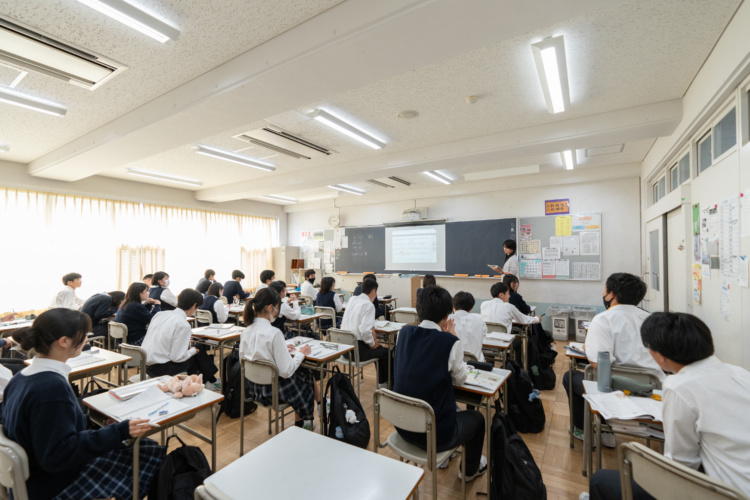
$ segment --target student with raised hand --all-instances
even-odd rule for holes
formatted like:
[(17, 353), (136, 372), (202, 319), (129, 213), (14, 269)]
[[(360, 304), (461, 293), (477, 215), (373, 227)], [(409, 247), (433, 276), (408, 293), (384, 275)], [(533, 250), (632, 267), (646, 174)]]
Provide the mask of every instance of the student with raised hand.
[[(649, 313), (637, 307), (646, 294), (647, 286), (639, 277), (628, 273), (614, 273), (607, 278), (603, 295), (603, 301), (606, 311), (596, 315), (590, 323), (585, 342), (585, 351), (589, 362), (596, 368), (599, 352), (609, 352), (612, 365), (621, 365), (648, 369), (663, 381), (665, 374), (643, 345), (640, 338), (640, 330)], [(583, 372), (576, 370), (573, 374), (573, 396), (572, 406), (573, 412), (574, 434), (578, 439), (583, 439), (584, 405)], [(615, 447), (615, 436), (610, 433), (603, 433), (602, 443), (608, 447)], [(567, 371), (563, 377), (563, 385), (568, 395), (569, 376)]]
[(478, 361), (484, 362), (485, 360), (482, 350), (482, 346), (484, 338), (488, 331), (487, 327), (484, 320), (480, 314), (470, 313), (475, 304), (475, 299), (471, 293), (460, 291), (453, 298), (453, 312), (450, 316), (454, 323), (454, 327), (456, 335), (461, 341), (464, 351), (468, 351), (475, 355)]
[(212, 323), (225, 323), (229, 316), (229, 307), (223, 303), (220, 298), (224, 289), (223, 285), (217, 282), (213, 282), (208, 289), (202, 305), (197, 309), (202, 310), (210, 311), (212, 315)]
[[(243, 319), (248, 327), (242, 332), (239, 352), (241, 359), (269, 361), (277, 367), (279, 375), (279, 400), (290, 404), (295, 412), (295, 425), (309, 429), (314, 429), (314, 414), (315, 402), (320, 400), (318, 385), (313, 382), (312, 372), (300, 366), (306, 355), (311, 353), (310, 345), (304, 345), (297, 349), (288, 350), (282, 332), (271, 325), (278, 315), (281, 307), (281, 296), (271, 287), (258, 291), (254, 297), (245, 304)], [(260, 385), (246, 381), (247, 397), (267, 405), (272, 402), (272, 385)]]
[(300, 289), (300, 294), (310, 296), (314, 303), (317, 298), (318, 291), (315, 289), (314, 284), (316, 278), (316, 274), (314, 269), (307, 269), (304, 274), (305, 281), (301, 284)]
[(223, 294), (227, 299), (230, 304), (234, 301), (235, 297), (241, 300), (247, 299), (250, 295), (250, 293), (243, 290), (240, 282), (246, 277), (243, 272), (239, 270), (234, 270), (232, 273), (232, 279), (228, 281), (224, 284), (224, 290)]
[(510, 295), (510, 290), (508, 286), (503, 283), (499, 282), (492, 285), (491, 292), (492, 300), (483, 302), (480, 307), (481, 315), (485, 322), (499, 323), (505, 326), (507, 332), (511, 332), (513, 323), (525, 325), (540, 323), (541, 319), (539, 316), (529, 316), (521, 313), (514, 305), (509, 303)]
[(297, 321), (301, 319), (301, 309), (295, 294), (288, 295), (286, 289), (286, 283), (282, 281), (274, 281), (268, 286), (278, 293), (281, 299), (281, 308), (277, 318), (272, 323), (273, 326), (284, 332), (284, 327), (286, 320)]
[(115, 322), (126, 324), (128, 330), (127, 343), (134, 345), (141, 345), (146, 334), (146, 330), (148, 325), (156, 314), (161, 311), (161, 301), (149, 298), (149, 289), (148, 285), (142, 282), (134, 282), (129, 286), (124, 299), (119, 308), (115, 316)]
[(211, 358), (207, 353), (207, 346), (201, 344), (198, 348), (190, 346), (192, 332), (186, 317), (193, 315), (199, 306), (203, 304), (203, 297), (197, 290), (188, 288), (179, 293), (177, 309), (170, 311), (163, 311), (155, 315), (150, 324), (142, 345), (147, 355), (146, 370), (148, 375), (153, 378), (164, 375), (176, 375), (186, 371), (189, 375), (202, 374), (204, 383), (209, 390), (220, 390), (220, 383), (215, 376), (218, 371)]
[[(453, 321), (449, 317), (453, 309), (451, 297), (447, 290), (437, 286), (431, 286), (423, 289), (417, 304), (417, 314), (421, 322), (418, 326), (408, 325), (402, 328), (398, 336), (395, 356), (394, 391), (400, 394), (424, 400), (431, 406), (435, 414), (437, 451), (443, 451), (464, 444), (467, 476), (466, 483), (487, 471), (487, 459), (481, 455), (485, 431), (485, 420), (481, 413), (473, 410), (457, 411), (453, 386), (464, 384), (470, 368), (463, 360), (463, 347), (456, 334)], [(415, 433), (396, 428), (400, 435), (406, 440), (422, 449), (426, 449), (426, 438), (424, 433)]]
[(204, 276), (201, 278), (196, 286), (196, 290), (205, 296), (206, 296), (209, 288), (215, 281), (215, 271), (212, 269), (208, 269), (204, 272)]
[(50, 305), (50, 308), (56, 308), (61, 307), (79, 311), (84, 302), (76, 295), (75, 290), (82, 285), (82, 278), (81, 274), (75, 273), (68, 273), (61, 278), (64, 286), (53, 298)]
[(107, 323), (113, 319), (125, 297), (125, 293), (121, 291), (115, 291), (105, 294), (95, 294), (85, 301), (80, 311), (88, 315), (92, 321), (92, 332), (98, 336), (106, 336), (108, 329)]
[[(3, 429), (8, 438), (20, 444), (28, 455), (30, 476), (27, 485), (30, 500), (61, 498), (69, 499), (132, 498), (133, 449), (122, 444), (124, 440), (140, 436), (152, 429), (146, 419), (127, 420), (95, 430), (87, 430), (87, 420), (68, 381), (71, 368), (66, 364), (66, 360), (80, 355), (91, 325), (90, 318), (84, 313), (61, 308), (57, 308), (41, 313), (30, 327), (16, 331), (15, 338), (25, 350), (34, 349), (37, 354), (32, 364), (11, 379), (5, 390), (2, 411)], [(145, 496), (149, 485), (164, 457), (165, 449), (152, 440), (141, 439), (139, 455), (139, 480), (141, 496)]]
[[(657, 312), (645, 319), (640, 329), (640, 338), (654, 360), (664, 372), (671, 373), (664, 382), (663, 399), (664, 455), (686, 466), (697, 470), (701, 468), (707, 475), (737, 488), (750, 495), (750, 433), (745, 422), (740, 416), (750, 414), (750, 372), (742, 368), (721, 362), (715, 355), (711, 332), (704, 322), (690, 314)], [(621, 488), (618, 471), (600, 470), (590, 478), (590, 497), (594, 499), (621, 499)], [(651, 499), (649, 495), (635, 484), (634, 499)]]
[[(325, 277), (321, 280), (321, 284), (316, 303), (317, 306), (333, 308), (337, 313), (343, 311), (343, 305), (335, 289), (335, 279), (332, 277)], [(324, 318), (321, 322), (321, 327), (326, 329), (332, 327), (332, 321)], [(336, 327), (339, 327), (342, 320), (337, 318), (337, 323)]]
[(523, 314), (528, 315), (531, 311), (531, 309), (518, 292), (519, 285), (519, 281), (516, 275), (512, 274), (505, 274), (502, 281), (508, 287), (510, 293), (508, 302), (513, 305)]
[(170, 283), (169, 276), (166, 272), (158, 271), (153, 276), (153, 284), (149, 290), (149, 298), (160, 301), (162, 311), (167, 311), (174, 310), (177, 306), (178, 301), (177, 299), (169, 288)]
[(153, 276), (155, 275), (151, 274), (147, 274), (142, 278), (142, 282), (146, 284), (150, 288), (152, 284)]
[(272, 270), (265, 270), (260, 273), (259, 278), (260, 282), (259, 286), (256, 288), (256, 292), (264, 288), (267, 288), (275, 279), (275, 272)]
[(437, 285), (436, 280), (434, 275), (430, 274), (425, 274), (422, 281), (422, 287), (418, 289), (417, 290), (416, 295), (417, 301), (423, 289), (429, 286), (435, 286)]

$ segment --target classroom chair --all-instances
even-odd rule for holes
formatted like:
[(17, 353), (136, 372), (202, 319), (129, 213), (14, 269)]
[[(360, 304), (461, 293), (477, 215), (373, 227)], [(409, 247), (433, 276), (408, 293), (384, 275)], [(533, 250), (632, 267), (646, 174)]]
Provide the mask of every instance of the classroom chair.
[(112, 344), (114, 340), (114, 348), (117, 349), (117, 341), (120, 340), (121, 342), (127, 339), (128, 331), (127, 325), (113, 321), (108, 323), (108, 350), (113, 350)]
[(393, 311), (390, 313), (390, 317), (393, 322), (417, 325), (417, 316), (416, 312), (404, 311)]
[(314, 303), (313, 299), (308, 295), (304, 295), (300, 294), (299, 296), (300, 302), (307, 306), (313, 307)]
[[(438, 465), (449, 459), (453, 452), (457, 452), (460, 448), (463, 456), (463, 446), (441, 452), (436, 452), (436, 425), (434, 411), (428, 403), (422, 400), (402, 395), (387, 389), (377, 389), (374, 394), (374, 434), (373, 447), (376, 454), (379, 448), (388, 447), (404, 461), (427, 467), (432, 472), (433, 494), (433, 500), (437, 500), (437, 475)], [(419, 433), (427, 433), (427, 444), (425, 451), (403, 439), (395, 430), (387, 439), (385, 443), (380, 443), (380, 419), (381, 415), (388, 422), (404, 430)], [(464, 480), (459, 480), (462, 484), (462, 498), (466, 500), (466, 484)], [(461, 474), (465, 479), (465, 461), (461, 459)], [(418, 487), (413, 498), (419, 498)]]
[(147, 356), (146, 352), (142, 347), (125, 343), (121, 343), (119, 347), (120, 353), (132, 357), (132, 362), (127, 363), (127, 367), (137, 367), (139, 372), (128, 379), (127, 376), (122, 378), (128, 383), (134, 383), (145, 380), (149, 378), (146, 372), (146, 362)]
[(360, 398), (360, 384), (363, 377), (363, 367), (374, 363), (376, 366), (376, 376), (378, 368), (378, 359), (375, 358), (364, 361), (360, 360), (357, 340), (355, 336), (352, 332), (335, 328), (329, 328), (328, 333), (330, 342), (344, 344), (354, 346), (353, 354), (354, 360), (348, 357), (353, 353), (346, 353), (336, 360), (337, 363), (349, 365), (349, 377), (352, 382), (355, 376), (357, 381), (357, 397)]
[(474, 361), (478, 361), (478, 359), (476, 355), (471, 352), (467, 351), (463, 351), (463, 356), (464, 362)]
[[(314, 306), (314, 310), (316, 314), (324, 314), (324, 316), (316, 320), (317, 329), (319, 335), (327, 335), (330, 328), (335, 328), (337, 320), (336, 313), (335, 309), (330, 307)], [(322, 320), (330, 320), (332, 326), (326, 329), (322, 328), (321, 323)]]
[[(244, 403), (248, 401), (246, 394), (245, 379), (260, 385), (272, 385), (272, 400), (271, 404), (267, 406), (258, 401), (255, 403), (268, 409), (268, 433), (271, 434), (271, 424), (275, 422), (275, 434), (279, 433), (279, 421), (281, 421), (281, 430), (284, 431), (284, 416), (294, 414), (293, 410), (286, 414), (286, 409), (291, 409), (291, 405), (287, 403), (279, 402), (279, 376), (277, 367), (272, 362), (261, 360), (253, 360), (243, 359), (241, 366), (241, 389), (240, 422), (240, 456), (244, 455)], [(272, 411), (274, 415), (272, 419)]]
[(749, 500), (750, 498), (738, 489), (677, 462), (637, 442), (622, 443), (618, 448), (618, 454), (620, 465), (620, 475), (623, 500), (633, 500), (631, 479), (657, 499), (696, 499), (707, 500), (738, 499)]
[(23, 448), (17, 443), (11, 440), (5, 435), (2, 425), (0, 425), (0, 484), (7, 489), (12, 491), (14, 500), (28, 500), (28, 494), (26, 485), (26, 481), (29, 476), (29, 466), (27, 454)]
[[(511, 346), (506, 350), (501, 350), (493, 348), (483, 348), (482, 351), (487, 362), (494, 364), (499, 361), (501, 368), (504, 368), (507, 360), (509, 352), (512, 348)], [(489, 322), (485, 322), (489, 333), (495, 332), (508, 333), (506, 328), (502, 323)]]
[(196, 322), (199, 326), (207, 326), (213, 324), (213, 317), (211, 311), (197, 309), (194, 315)]

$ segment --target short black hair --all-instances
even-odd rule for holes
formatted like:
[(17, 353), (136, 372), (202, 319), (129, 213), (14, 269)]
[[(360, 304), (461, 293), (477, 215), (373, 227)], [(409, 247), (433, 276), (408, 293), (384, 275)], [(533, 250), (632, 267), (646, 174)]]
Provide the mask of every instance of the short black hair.
[(237, 278), (245, 279), (245, 276), (243, 272), (239, 270), (233, 270), (231, 275), (233, 280)]
[(423, 289), (417, 301), (417, 314), (420, 321), (427, 320), (437, 323), (441, 321), (453, 312), (453, 308), (452, 299), (449, 292), (444, 288), (437, 286), (430, 286)]
[(501, 282), (496, 282), (498, 283), (493, 284), (490, 291), (491, 293), (491, 297), (493, 298), (497, 298), (500, 294), (507, 293), (509, 290), (509, 286)]
[(614, 273), (607, 278), (605, 287), (607, 292), (612, 292), (616, 296), (618, 304), (635, 305), (640, 303), (646, 295), (647, 287), (646, 283), (640, 277), (627, 273)]
[(379, 286), (379, 284), (374, 280), (365, 280), (362, 284), (362, 294), (368, 295), (372, 290), (377, 290)]
[(125, 293), (121, 291), (113, 291), (108, 293), (112, 301), (112, 307), (116, 307), (119, 308), (120, 304), (124, 301), (125, 297)]
[(315, 270), (313, 269), (307, 269), (304, 274), (305, 279), (306, 279), (310, 278), (308, 277), (315, 274)]
[(335, 284), (335, 279), (332, 277), (324, 277), (321, 281), (321, 285), (320, 287), (319, 294), (323, 294), (328, 292), (332, 290)]
[(518, 278), (515, 275), (511, 274), (507, 274), (503, 276), (503, 278), (502, 282), (510, 288), (513, 283), (519, 282)]
[(377, 281), (377, 279), (374, 273), (368, 273), (370, 274), (365, 274), (363, 277), (363, 282), (369, 280)]
[(68, 273), (62, 277), (62, 281), (64, 285), (68, 285), (68, 282), (74, 281), (77, 279), (82, 278), (82, 275), (78, 273)]
[(714, 354), (714, 347), (711, 332), (707, 325), (700, 319), (690, 314), (682, 313), (657, 312), (650, 315), (641, 326), (641, 338), (644, 346), (681, 365), (687, 365), (706, 358)]
[(285, 290), (286, 286), (283, 281), (275, 281), (268, 285), (268, 288), (270, 288), (277, 292), (279, 294), (280, 294)]
[(516, 252), (516, 241), (512, 239), (508, 239), (503, 242), (503, 246), (508, 248), (509, 249), (514, 253)]
[(187, 288), (180, 292), (177, 298), (178, 300), (177, 307), (183, 311), (187, 311), (195, 305), (199, 307), (203, 304), (204, 300), (203, 295), (195, 289)]
[(142, 280), (144, 281), (148, 279), (153, 279), (154, 274), (147, 274), (143, 276)]
[(163, 271), (159, 271), (155, 273), (154, 274), (152, 278), (152, 286), (156, 284), (158, 286), (158, 282), (170, 276), (165, 272)]
[(272, 270), (265, 270), (260, 273), (260, 282), (265, 284), (268, 280), (273, 280), (275, 276), (275, 272)]
[(460, 291), (454, 295), (453, 299), (453, 303), (454, 309), (459, 310), (463, 310), (469, 312), (474, 308), (475, 304), (475, 300), (472, 294), (468, 292)]
[(204, 277), (205, 279), (209, 279), (211, 276), (215, 276), (216, 272), (212, 269), (207, 269), (204, 273)]
[(425, 274), (422, 281), (422, 287), (424, 288), (428, 286), (433, 286), (437, 284), (436, 281), (435, 276), (431, 274)]
[(224, 288), (222, 284), (218, 282), (213, 282), (209, 287), (207, 291), (207, 295), (210, 296), (220, 297)]

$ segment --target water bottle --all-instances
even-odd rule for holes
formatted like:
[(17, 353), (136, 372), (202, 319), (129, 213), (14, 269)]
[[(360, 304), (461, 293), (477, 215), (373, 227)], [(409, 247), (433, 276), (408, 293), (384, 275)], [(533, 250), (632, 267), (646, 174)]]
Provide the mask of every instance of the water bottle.
[(609, 352), (605, 351), (599, 351), (597, 358), (597, 387), (600, 392), (611, 392), (611, 360)]
[(341, 426), (337, 426), (335, 429), (335, 437), (338, 439), (342, 439), (344, 438), (344, 434), (342, 429)]

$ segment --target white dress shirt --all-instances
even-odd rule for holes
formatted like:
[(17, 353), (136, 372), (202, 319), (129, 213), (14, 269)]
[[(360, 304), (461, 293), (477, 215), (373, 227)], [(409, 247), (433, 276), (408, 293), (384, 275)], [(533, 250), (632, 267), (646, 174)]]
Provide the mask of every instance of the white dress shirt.
[(219, 298), (214, 304), (213, 309), (217, 316), (218, 323), (223, 323), (227, 321), (229, 313), (229, 309), (227, 305), (225, 305)]
[(255, 291), (255, 293), (256, 293), (262, 289), (267, 288), (268, 288), (268, 285), (266, 283), (263, 283), (259, 284)]
[(496, 297), (491, 300), (481, 303), (481, 315), (485, 322), (501, 323), (505, 327), (507, 332), (510, 333), (512, 329), (512, 324), (516, 323), (525, 325), (539, 323), (539, 318), (535, 316), (530, 316), (522, 314), (515, 306)]
[(470, 352), (476, 356), (479, 361), (484, 362), (485, 360), (482, 351), (482, 344), (485, 336), (488, 332), (487, 327), (484, 320), (480, 314), (470, 313), (463, 310), (458, 310), (449, 317), (454, 320), (456, 334), (463, 345), (463, 350)]
[(668, 376), (664, 384), (663, 420), (665, 435), (665, 455), (695, 470), (702, 464), (706, 474), (736, 487), (750, 495), (750, 431), (743, 418), (750, 413), (750, 373), (743, 368), (722, 363), (715, 355), (685, 366), (676, 374)]
[(349, 301), (341, 323), (341, 329), (349, 331), (353, 333), (357, 339), (362, 341), (371, 347), (375, 344), (372, 331), (375, 325), (375, 309), (373, 304), (368, 296), (364, 294), (352, 297)]
[(293, 321), (297, 321), (301, 319), (301, 309), (298, 301), (290, 302), (288, 297), (284, 297), (282, 300), (280, 312), (279, 314), (285, 318)]
[(177, 363), (184, 362), (197, 353), (196, 348), (190, 347), (191, 329), (185, 311), (179, 309), (158, 312), (151, 321), (141, 347), (147, 352), (147, 365), (163, 364), (171, 361)]
[(177, 308), (177, 298), (169, 288), (165, 288), (162, 293), (159, 299), (160, 301), (171, 305)]
[(50, 305), (50, 308), (66, 308), (74, 310), (79, 310), (83, 304), (85, 302), (77, 296), (74, 289), (66, 284), (53, 298)]
[(314, 302), (317, 298), (318, 293), (314, 286), (306, 279), (302, 284), (300, 288), (300, 292), (302, 295), (306, 295), (312, 298)]
[(611, 306), (608, 310), (596, 315), (590, 323), (585, 342), (585, 350), (589, 362), (598, 363), (598, 353), (602, 351), (609, 351), (612, 364), (635, 367), (647, 368), (663, 380), (667, 377), (643, 345), (640, 333), (641, 325), (650, 314), (636, 306), (620, 304), (620, 305)]
[(280, 330), (272, 326), (267, 319), (256, 317), (251, 325), (242, 332), (239, 350), (240, 357), (244, 359), (270, 361), (276, 365), (280, 377), (287, 378), (291, 377), (306, 357), (298, 350), (293, 357), (288, 352), (283, 334)]
[(10, 380), (13, 376), (13, 372), (12, 372), (7, 368), (4, 365), (0, 364), (0, 403), (3, 399), (3, 393), (5, 388), (8, 384)]
[(517, 255), (514, 254), (506, 260), (504, 264), (502, 269), (504, 273), (509, 273), (514, 275), (520, 279), (519, 263)]
[(38, 373), (47, 372), (54, 372), (59, 374), (67, 381), (72, 368), (69, 364), (48, 358), (34, 357), (31, 365), (22, 369), (19, 373), (26, 376), (30, 376)]
[[(460, 386), (466, 381), (469, 371), (469, 366), (463, 359), (463, 347), (461, 341), (454, 343), (449, 355), (448, 366), (448, 370), (450, 371), (452, 380), (454, 386)], [(423, 328), (441, 330), (439, 325), (429, 320), (423, 320), (419, 326)]]

